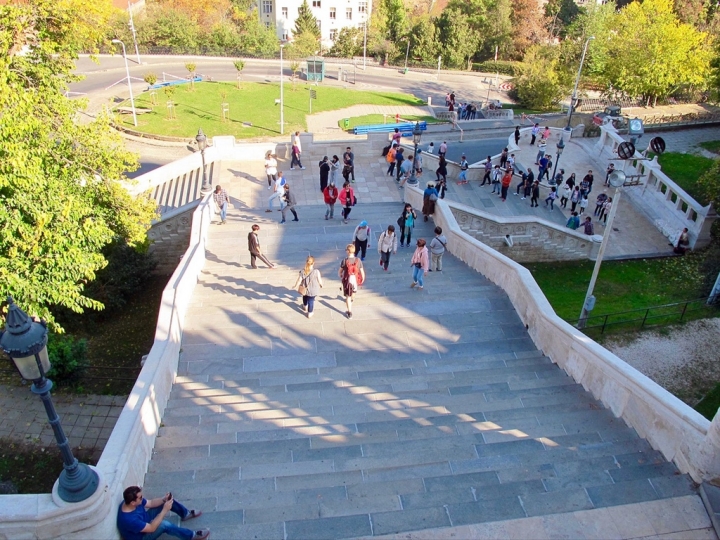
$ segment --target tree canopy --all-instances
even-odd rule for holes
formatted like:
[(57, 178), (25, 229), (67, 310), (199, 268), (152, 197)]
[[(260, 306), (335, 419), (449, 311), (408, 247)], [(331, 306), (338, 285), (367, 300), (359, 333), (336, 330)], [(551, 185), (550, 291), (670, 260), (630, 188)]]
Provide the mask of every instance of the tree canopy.
[(121, 183), (124, 171), (136, 169), (136, 157), (125, 150), (121, 138), (109, 129), (108, 118), (101, 118), (81, 125), (74, 120), (85, 103), (64, 96), (68, 83), (78, 79), (71, 74), (78, 51), (90, 49), (102, 40), (102, 31), (113, 13), (109, 2), (32, 0), (21, 4), (0, 6), (0, 140), (0, 200), (0, 286), (3, 295), (12, 294), (24, 310), (53, 322), (53, 307), (61, 306), (81, 313), (85, 308), (102, 309), (102, 304), (84, 295), (84, 287), (106, 263), (102, 250), (111, 241), (124, 241), (137, 247), (146, 243), (146, 231), (154, 215), (154, 204), (144, 198), (132, 198)]
[(293, 35), (296, 36), (306, 33), (312, 34), (316, 40), (320, 39), (321, 33), (316, 19), (312, 13), (311, 9), (306, 0), (302, 0), (304, 1), (298, 9), (298, 16), (295, 22), (295, 27), (293, 31)]

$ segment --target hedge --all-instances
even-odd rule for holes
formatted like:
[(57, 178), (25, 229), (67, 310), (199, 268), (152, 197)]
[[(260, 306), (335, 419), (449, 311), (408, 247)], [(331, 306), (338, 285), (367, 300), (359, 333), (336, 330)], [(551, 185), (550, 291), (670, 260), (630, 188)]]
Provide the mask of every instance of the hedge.
[(500, 61), (496, 62), (492, 61), (487, 61), (479, 63), (473, 63), (471, 70), (488, 73), (495, 73), (497, 72), (503, 75), (515, 76), (519, 75), (521, 62), (515, 61)]

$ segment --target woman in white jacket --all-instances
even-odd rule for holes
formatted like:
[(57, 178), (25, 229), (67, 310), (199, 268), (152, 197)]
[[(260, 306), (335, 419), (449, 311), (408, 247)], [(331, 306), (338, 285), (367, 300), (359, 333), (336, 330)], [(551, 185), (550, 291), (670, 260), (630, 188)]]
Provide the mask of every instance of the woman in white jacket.
[(391, 253), (396, 254), (397, 252), (397, 237), (395, 233), (395, 228), (393, 225), (389, 225), (386, 231), (382, 232), (378, 240), (378, 252), (380, 256), (380, 266), (384, 268), (384, 271), (388, 271), (388, 267)]
[(362, 220), (354, 231), (352, 240), (355, 246), (355, 252), (356, 256), (359, 256), (362, 262), (365, 258), (367, 249), (370, 245), (371, 231), (366, 220)]

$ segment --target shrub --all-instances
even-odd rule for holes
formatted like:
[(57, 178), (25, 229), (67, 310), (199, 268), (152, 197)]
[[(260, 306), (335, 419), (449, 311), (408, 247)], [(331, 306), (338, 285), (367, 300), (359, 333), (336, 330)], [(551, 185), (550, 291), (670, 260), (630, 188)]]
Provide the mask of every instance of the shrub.
[(157, 81), (157, 75), (154, 73), (150, 72), (146, 74), (145, 73), (144, 80), (147, 84), (151, 86), (155, 84)]
[(516, 61), (498, 61), (497, 63), (493, 61), (484, 61), (486, 62), (474, 63), (472, 65), (472, 70), (487, 73), (498, 73), (504, 75), (515, 76), (519, 74), (521, 63)]
[(47, 375), (53, 382), (59, 385), (73, 385), (77, 383), (84, 374), (89, 366), (87, 356), (87, 340), (83, 339), (78, 339), (70, 335), (50, 334), (48, 340), (48, 353), (51, 364), (51, 368)]

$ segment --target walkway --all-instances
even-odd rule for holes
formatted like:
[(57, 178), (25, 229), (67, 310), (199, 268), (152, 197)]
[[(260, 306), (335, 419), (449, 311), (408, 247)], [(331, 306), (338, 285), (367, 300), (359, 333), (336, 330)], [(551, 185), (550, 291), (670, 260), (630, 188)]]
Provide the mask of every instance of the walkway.
[[(300, 223), (278, 224), (278, 212), (264, 213), (264, 182), (239, 168), (261, 169), (260, 163), (229, 163), (226, 183), (233, 201), (226, 225), (212, 229), (205, 268), (188, 313), (179, 368), (143, 488), (149, 494), (171, 491), (177, 499), (206, 511), (193, 525), (212, 528), (212, 538), (312, 539), (384, 535), (426, 530), (408, 538), (468, 537), (631, 538), (672, 533), (684, 538), (715, 538), (693, 483), (536, 349), (503, 291), (453, 257), (446, 254), (443, 273), (429, 273), (424, 291), (409, 288), (411, 250), (401, 249), (391, 260), (391, 273), (379, 269), (373, 246), (366, 260), (367, 281), (358, 297), (352, 321), (345, 318), (336, 270), (357, 221), (366, 218), (373, 230), (373, 245), (381, 230), (395, 221), (401, 205), (361, 197), (348, 225), (323, 219), (321, 205), (299, 205)], [(312, 320), (305, 319), (292, 286), (308, 253), (313, 255), (326, 283)], [(244, 242), (251, 223), (258, 223), (265, 253), (279, 268), (250, 270)], [(291, 185), (309, 201), (316, 180), (303, 172), (291, 178)], [(414, 237), (431, 238), (433, 222), (416, 226)], [(390, 178), (381, 188), (398, 191)]]
[(344, 137), (348, 134), (338, 126), (338, 122), (344, 118), (350, 118), (374, 114), (381, 115), (386, 114), (388, 117), (388, 122), (394, 122), (394, 116), (399, 113), (401, 117), (420, 116), (432, 116), (431, 109), (426, 106), (418, 106), (402, 105), (394, 106), (366, 105), (356, 105), (344, 109), (306, 115), (307, 131), (315, 135), (324, 136), (331, 134), (337, 137)]

